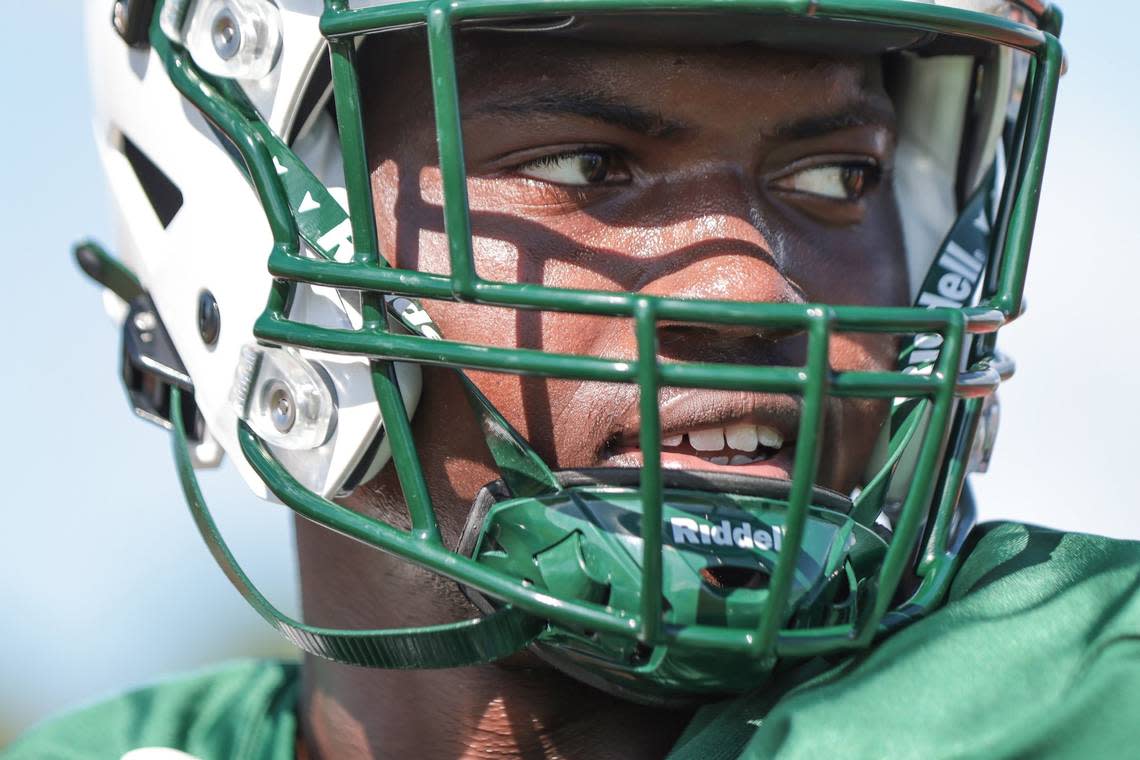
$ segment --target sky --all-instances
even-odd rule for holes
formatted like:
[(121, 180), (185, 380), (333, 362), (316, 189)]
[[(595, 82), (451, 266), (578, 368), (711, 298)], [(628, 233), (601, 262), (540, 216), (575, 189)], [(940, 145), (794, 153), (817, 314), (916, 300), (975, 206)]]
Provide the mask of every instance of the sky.
[[(118, 329), (102, 315), (99, 291), (81, 276), (70, 257), (70, 245), (85, 235), (111, 241), (108, 204), (93, 145), (79, 2), (57, 0), (41, 3), (9, 3), (0, 30), (0, 74), (8, 107), (0, 124), (0, 144), (7, 146), (0, 197), (0, 221), (14, 262), (0, 306), (4, 358), (0, 361), (1, 481), (0, 581), (0, 747), (7, 737), (44, 716), (174, 672), (244, 655), (289, 654), (291, 650), (235, 593), (199, 540), (178, 488), (166, 433), (130, 415), (118, 377)], [(1136, 205), (1140, 153), (1139, 52), (1128, 23), (1134, 5), (1123, 0), (1069, 1), (1064, 37), (1071, 65), (1062, 86), (1028, 284), (1029, 312), (1002, 333), (1001, 346), (1018, 361), (1018, 374), (1002, 392), (1002, 426), (990, 473), (974, 480), (982, 518), (1019, 521), (1140, 540), (1140, 511), (1131, 479), (1140, 463), (1140, 362), (1135, 345), (1140, 239)], [(204, 474), (204, 486), (223, 530), (254, 580), (286, 611), (296, 611), (291, 529), (284, 508), (254, 499), (231, 469)]]

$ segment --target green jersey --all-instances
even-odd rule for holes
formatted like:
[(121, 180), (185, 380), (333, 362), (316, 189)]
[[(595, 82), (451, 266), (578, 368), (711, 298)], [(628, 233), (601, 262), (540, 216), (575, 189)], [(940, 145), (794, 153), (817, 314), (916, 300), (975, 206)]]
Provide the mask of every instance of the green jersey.
[[(701, 708), (670, 756), (676, 760), (718, 760), (732, 758), (1070, 757), (1083, 759), (1140, 755), (1140, 544), (1001, 522), (978, 528), (943, 608), (877, 644), (873, 649), (840, 661), (806, 663), (757, 693)], [(203, 760), (290, 759), (295, 757), (297, 666), (274, 662), (245, 662), (134, 692), (36, 728), (9, 748), (4, 760), (72, 760), (78, 758), (119, 758), (138, 748), (173, 747)], [(135, 753), (127, 760), (147, 760), (147, 753)]]

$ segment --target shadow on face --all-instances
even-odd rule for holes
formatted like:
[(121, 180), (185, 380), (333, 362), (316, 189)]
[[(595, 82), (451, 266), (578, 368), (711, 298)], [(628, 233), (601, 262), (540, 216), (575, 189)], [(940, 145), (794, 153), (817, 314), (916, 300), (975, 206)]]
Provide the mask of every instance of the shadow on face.
[[(906, 263), (891, 177), (896, 123), (877, 57), (838, 58), (767, 50), (752, 45), (694, 48), (619, 45), (530, 34), (468, 32), (456, 41), (475, 264), (482, 278), (578, 289), (637, 292), (700, 299), (905, 306), (908, 297)], [(367, 43), (360, 58), (380, 247), (394, 266), (444, 274), (449, 270), (428, 63), (421, 30), (383, 34)], [(485, 394), (548, 462), (557, 467), (636, 465), (636, 388), (571, 380), (471, 373)], [(629, 320), (438, 302), (425, 304), (446, 338), (480, 344), (615, 358), (634, 358), (637, 348)], [(480, 454), (454, 454), (482, 450), (477, 428), (463, 432), (465, 400), (446, 370), (428, 370), (416, 427), (429, 480), (445, 482), (448, 499), (466, 505), (480, 485), (495, 477)], [(662, 360), (789, 366), (804, 363), (805, 336), (761, 328), (665, 323), (658, 329)], [(788, 396), (671, 389), (662, 390), (662, 430), (665, 435), (751, 424), (794, 433), (799, 401)], [(844, 491), (856, 486), (888, 411), (885, 401), (829, 399), (819, 483)], [(838, 335), (830, 343), (831, 365), (836, 370), (894, 370), (898, 347), (893, 336)], [(793, 446), (788, 440), (786, 461), (773, 459), (745, 474), (788, 477)], [(441, 427), (448, 430), (447, 446), (431, 443)]]

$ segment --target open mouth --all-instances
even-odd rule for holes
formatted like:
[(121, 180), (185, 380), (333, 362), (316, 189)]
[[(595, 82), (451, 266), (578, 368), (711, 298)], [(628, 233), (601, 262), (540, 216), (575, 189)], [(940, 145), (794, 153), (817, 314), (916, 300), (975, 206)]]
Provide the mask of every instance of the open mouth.
[[(794, 458), (795, 442), (786, 440), (784, 435), (773, 427), (749, 422), (737, 422), (722, 426), (708, 427), (662, 435), (661, 461), (663, 469), (720, 471), (763, 477), (790, 479)], [(643, 456), (638, 445), (625, 436), (622, 441), (611, 448), (605, 466), (642, 466)]]
[[(791, 480), (801, 413), (799, 399), (786, 395), (670, 388), (662, 391), (659, 397), (659, 422), (661, 429), (661, 462), (664, 469), (688, 471), (708, 471)], [(642, 467), (644, 458), (640, 442), (640, 418), (636, 403), (631, 403), (616, 417), (607, 439), (599, 446), (595, 467)]]

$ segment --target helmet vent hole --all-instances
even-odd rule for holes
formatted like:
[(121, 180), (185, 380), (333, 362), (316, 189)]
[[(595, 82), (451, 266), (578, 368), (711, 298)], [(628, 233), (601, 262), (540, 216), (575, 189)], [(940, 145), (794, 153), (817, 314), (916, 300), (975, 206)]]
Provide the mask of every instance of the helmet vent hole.
[(124, 135), (122, 139), (122, 150), (157, 217), (164, 228), (168, 227), (183, 204), (183, 196), (177, 185), (140, 150), (137, 145)]
[(748, 589), (753, 590), (767, 588), (769, 579), (768, 574), (757, 568), (724, 565), (720, 566), (703, 568), (700, 572), (701, 577), (708, 586), (717, 591), (726, 591), (738, 589)]

